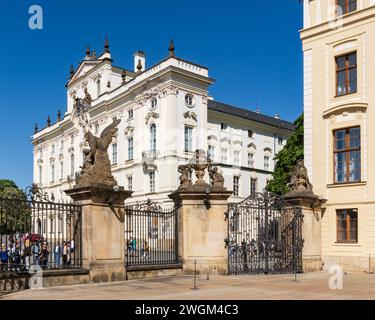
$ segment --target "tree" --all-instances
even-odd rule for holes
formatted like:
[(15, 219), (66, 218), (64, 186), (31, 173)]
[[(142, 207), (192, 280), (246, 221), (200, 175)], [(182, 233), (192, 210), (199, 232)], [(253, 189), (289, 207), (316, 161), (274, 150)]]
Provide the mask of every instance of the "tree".
[(11, 180), (0, 179), (0, 234), (8, 234), (13, 233), (17, 231), (21, 232), (25, 231), (29, 228), (30, 224), (30, 210), (25, 193)]
[(288, 140), (284, 148), (277, 154), (275, 158), (276, 162), (275, 168), (273, 174), (273, 179), (269, 181), (268, 188), (267, 186), (268, 191), (281, 195), (287, 193), (289, 189), (286, 184), (289, 182), (290, 174), (293, 170), (298, 160), (303, 159), (304, 155), (304, 128), (303, 124), (304, 120), (303, 114), (293, 123), (296, 127), (295, 131)]

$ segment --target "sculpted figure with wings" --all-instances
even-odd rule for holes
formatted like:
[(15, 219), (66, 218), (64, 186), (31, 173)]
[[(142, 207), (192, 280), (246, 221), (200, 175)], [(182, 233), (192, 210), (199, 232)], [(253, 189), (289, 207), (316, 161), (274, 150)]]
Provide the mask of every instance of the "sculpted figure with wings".
[(114, 118), (112, 123), (104, 129), (99, 138), (95, 136), (88, 130), (85, 134), (85, 139), (89, 145), (89, 149), (85, 149), (84, 152), (85, 157), (81, 172), (76, 181), (77, 186), (85, 186), (95, 184), (103, 184), (109, 186), (114, 186), (118, 184), (112, 175), (111, 170), (111, 166), (108, 154), (108, 148), (111, 143), (114, 136), (118, 130), (117, 126), (122, 121)]

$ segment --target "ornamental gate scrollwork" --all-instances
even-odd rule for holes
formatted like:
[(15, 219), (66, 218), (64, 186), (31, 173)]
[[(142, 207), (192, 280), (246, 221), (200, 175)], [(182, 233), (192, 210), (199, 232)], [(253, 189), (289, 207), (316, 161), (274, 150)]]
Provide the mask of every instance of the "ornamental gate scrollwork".
[(228, 225), (228, 237), (225, 241), (228, 252), (228, 270), (229, 274), (264, 274), (287, 273), (297, 273), (302, 272), (302, 250), (303, 246), (302, 231), (302, 225), (303, 217), (301, 208), (289, 205), (283, 198), (273, 194), (266, 192), (264, 193), (257, 193), (238, 203), (229, 204), (226, 214), (226, 218)]

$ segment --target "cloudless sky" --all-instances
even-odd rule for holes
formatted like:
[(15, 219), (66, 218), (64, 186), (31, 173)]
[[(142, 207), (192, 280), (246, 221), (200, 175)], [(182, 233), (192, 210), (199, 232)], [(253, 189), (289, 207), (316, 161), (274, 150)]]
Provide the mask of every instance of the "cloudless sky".
[[(119, 0), (66, 0), (62, 1), (42, 0), (1, 0), (0, 19), (0, 178), (12, 179), (23, 188), (32, 183), (32, 173), (33, 150), (30, 141), (35, 122), (44, 127), (48, 114), (55, 122), (57, 110), (66, 111), (66, 85), (70, 63), (76, 67), (84, 56), (87, 43), (99, 54), (103, 51), (104, 36), (108, 35), (114, 65), (133, 69), (133, 53), (138, 49), (146, 52), (148, 67), (167, 57), (169, 40), (174, 39), (176, 56), (208, 67), (210, 76), (217, 81), (209, 90), (215, 100), (254, 110), (258, 101), (261, 112), (272, 116), (278, 112), (282, 119), (294, 121), (303, 111), (302, 90), (302, 54), (298, 31), (302, 26), (302, 5), (296, 0), (229, 0), (145, 0), (141, 1)], [(33, 4), (41, 5), (44, 15), (44, 30), (32, 30), (28, 28), (29, 8)]]

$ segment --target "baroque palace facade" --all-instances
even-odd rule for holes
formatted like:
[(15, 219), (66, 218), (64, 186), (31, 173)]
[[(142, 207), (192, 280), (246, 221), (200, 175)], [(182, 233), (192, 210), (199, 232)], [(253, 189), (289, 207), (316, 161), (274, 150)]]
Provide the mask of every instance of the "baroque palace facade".
[(340, 264), (344, 269), (363, 271), (369, 270), (375, 261), (375, 195), (375, 149), (370, 139), (375, 136), (375, 72), (375, 0), (304, 0), (304, 29), (300, 32), (303, 44), (304, 68), (305, 158), (305, 162), (315, 193), (328, 200), (322, 218), (322, 227), (321, 238), (324, 267), (334, 264)]
[[(83, 162), (84, 131), (81, 126), (88, 124), (93, 134), (99, 136), (101, 132), (114, 118), (121, 119), (118, 133), (109, 149), (113, 174), (119, 185), (133, 191), (133, 197), (127, 200), (128, 203), (150, 199), (159, 202), (170, 202), (168, 195), (178, 187), (179, 183), (177, 167), (191, 159), (196, 149), (207, 150), (210, 157), (221, 169), (225, 179), (226, 187), (234, 192), (231, 201), (239, 201), (253, 192), (261, 192), (270, 178), (274, 167), (274, 157), (283, 147), (295, 128), (291, 123), (281, 120), (278, 116), (272, 117), (214, 101), (208, 94), (209, 86), (215, 82), (209, 75), (206, 67), (179, 58), (175, 55), (173, 41), (170, 45), (168, 58), (147, 69), (145, 54), (138, 50), (134, 55), (134, 71), (114, 66), (109, 47), (108, 39), (106, 39), (103, 55), (98, 56), (87, 48), (86, 56), (75, 71), (72, 66), (67, 86), (67, 109), (63, 117), (59, 111), (56, 123), (52, 124), (49, 116), (47, 126), (40, 131), (36, 126), (32, 141), (34, 148), (34, 182), (59, 199), (66, 198), (64, 190), (71, 188)], [(75, 103), (78, 97), (89, 103), (89, 121), (83, 125)]]

